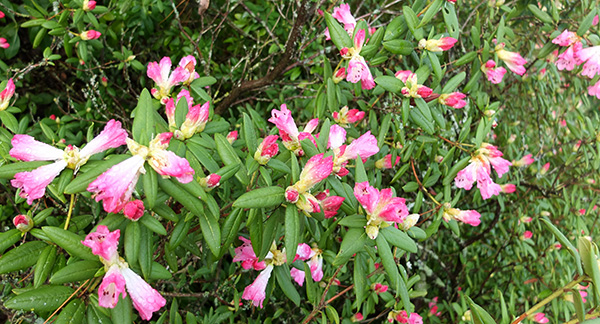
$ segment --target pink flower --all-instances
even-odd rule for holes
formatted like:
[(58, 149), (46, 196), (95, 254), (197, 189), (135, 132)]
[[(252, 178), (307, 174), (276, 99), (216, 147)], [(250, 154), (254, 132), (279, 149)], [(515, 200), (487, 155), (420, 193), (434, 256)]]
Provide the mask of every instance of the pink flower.
[(490, 176), (492, 166), (500, 178), (507, 172), (512, 163), (500, 157), (504, 155), (494, 146), (486, 143), (482, 143), (480, 148), (473, 156), (470, 161), (471, 163), (464, 169), (459, 171), (455, 179), (455, 183), (458, 188), (463, 188), (466, 190), (471, 190), (473, 181), (477, 181), (477, 188), (479, 188), (483, 199), (487, 199), (492, 196), (497, 195), (501, 192), (501, 188), (498, 184), (494, 183)]
[(503, 184), (505, 185), (500, 185), (502, 194), (503, 193), (514, 193), (516, 190), (516, 185), (512, 184)]
[(95, 9), (96, 5), (96, 1), (90, 0), (84, 0), (83, 3), (82, 9), (85, 11), (90, 11)]
[(320, 249), (316, 249), (318, 250), (311, 258), (307, 263), (309, 266), (311, 273), (311, 277), (313, 281), (318, 282), (322, 280), (323, 276), (323, 260), (322, 253)]
[(592, 25), (595, 26), (598, 24), (599, 20), (599, 15), (597, 15), (593, 18)]
[(199, 183), (204, 187), (207, 189), (212, 189), (220, 185), (221, 176), (217, 174), (209, 174), (207, 177), (200, 179)]
[(463, 108), (467, 103), (465, 100), (463, 100), (466, 96), (465, 94), (458, 92), (452, 92), (454, 93), (440, 95), (438, 98), (439, 103), (457, 109)]
[(533, 233), (532, 232), (527, 230), (527, 231), (524, 232), (522, 236), (522, 239), (527, 240), (527, 239), (531, 239), (533, 235)]
[(354, 47), (350, 48), (343, 48), (340, 52), (344, 59), (348, 59), (349, 60), (346, 79), (348, 82), (355, 83), (362, 81), (362, 89), (371, 89), (375, 87), (375, 83), (372, 75), (366, 62), (360, 53), (365, 41), (366, 35), (365, 30), (359, 30), (354, 37)]
[(368, 182), (355, 183), (354, 194), (358, 201), (367, 213), (367, 222), (366, 231), (371, 239), (375, 239), (378, 235), (380, 224), (384, 222), (390, 223), (394, 222), (398, 223), (402, 223), (408, 214), (408, 210), (405, 203), (405, 199), (392, 196), (392, 190), (388, 188), (380, 190), (370, 186)]
[(145, 172), (143, 168), (144, 162), (144, 158), (139, 155), (135, 155), (120, 163), (115, 165), (102, 174), (95, 180), (89, 184), (87, 190), (93, 193), (96, 201), (103, 200), (103, 206), (105, 211), (113, 213), (117, 213), (131, 200), (131, 196), (139, 177), (140, 173)]
[(376, 283), (372, 285), (371, 288), (378, 294), (386, 292), (388, 290), (388, 286), (387, 285), (383, 285), (380, 283)]
[(6, 49), (10, 47), (10, 45), (5, 38), (1, 37), (0, 38), (0, 47)]
[(303, 286), (303, 285), (305, 278), (305, 272), (294, 267), (292, 267), (290, 271), (290, 274), (292, 278), (299, 286)]
[(545, 317), (545, 313), (537, 313), (533, 318), (534, 321), (541, 324), (544, 324), (549, 322), (549, 319)]
[(127, 289), (133, 302), (133, 306), (137, 309), (140, 315), (143, 320), (151, 320), (153, 312), (157, 311), (165, 305), (166, 301), (159, 292), (154, 289), (143, 279), (128, 267), (120, 270), (125, 280)]
[(12, 186), (22, 190), (19, 194), (21, 198), (26, 198), (29, 205), (33, 204), (33, 200), (43, 197), (45, 193), (45, 189), (54, 179), (63, 170), (67, 167), (67, 163), (63, 159), (52, 164), (43, 166), (29, 172), (22, 172), (15, 174), (15, 178), (11, 182)]
[(46, 161), (59, 160), (63, 159), (64, 151), (63, 151), (45, 143), (37, 141), (31, 136), (16, 134), (11, 141), (13, 147), (9, 153), (12, 157), (22, 161)]
[(277, 143), (278, 135), (270, 135), (265, 137), (261, 143), (258, 147), (254, 155), (254, 158), (259, 164), (264, 165), (268, 163), (270, 159), (277, 155), (279, 147)]
[(400, 161), (400, 157), (398, 156), (397, 155), (395, 161), (392, 165), (392, 154), (388, 154), (383, 158), (375, 162), (375, 164), (376, 168), (381, 169), (390, 169), (397, 165)]
[(345, 166), (349, 160), (353, 160), (360, 156), (363, 161), (367, 158), (379, 152), (379, 148), (377, 144), (377, 139), (368, 131), (357, 139), (347, 146), (343, 145), (338, 148), (336, 145), (340, 143), (341, 132), (345, 136), (345, 130), (339, 126), (335, 128), (334, 138), (331, 142), (331, 146), (334, 150), (335, 158), (333, 168), (333, 172), (340, 176), (344, 176), (349, 173)]
[(355, 322), (362, 321), (364, 318), (364, 316), (359, 312), (355, 314), (351, 317), (351, 322)]
[(101, 35), (101, 33), (97, 31), (93, 30), (87, 30), (89, 31), (85, 31), (80, 34), (81, 39), (85, 41), (86, 40), (93, 40), (98, 39)]
[(574, 32), (570, 32), (566, 28), (561, 34), (554, 39), (553, 38), (552, 43), (557, 44), (564, 47), (573, 45), (575, 43), (580, 41), (580, 37)]
[(437, 296), (433, 298), (432, 301), (428, 303), (428, 307), (430, 308), (429, 314), (438, 317), (442, 314), (438, 310), (437, 301), (438, 303), (438, 298)]
[(265, 269), (261, 271), (259, 275), (252, 284), (246, 287), (242, 295), (242, 299), (247, 300), (251, 300), (254, 306), (258, 306), (263, 307), (263, 302), (266, 297), (266, 287), (269, 279), (271, 275), (273, 269), (273, 265), (268, 265)]
[(0, 11), (0, 19), (4, 18), (5, 16), (4, 12)]
[(114, 308), (117, 304), (119, 300), (119, 297), (122, 293), (122, 299), (124, 299), (127, 295), (125, 288), (126, 286), (125, 278), (123, 276), (117, 264), (112, 265), (106, 273), (98, 290), (98, 302), (99, 306), (106, 308)]
[(77, 168), (86, 163), (88, 158), (95, 154), (105, 151), (111, 148), (115, 148), (120, 146), (126, 144), (127, 132), (121, 128), (121, 123), (111, 118), (101, 132), (79, 151), (79, 159), (76, 163)]
[(29, 215), (25, 215), (21, 214), (16, 216), (13, 219), (13, 223), (14, 225), (19, 231), (24, 232), (28, 232), (34, 225), (32, 218)]
[(190, 107), (185, 120), (181, 126), (180, 133), (177, 132), (176, 138), (181, 139), (186, 139), (191, 137), (195, 134), (203, 131), (209, 118), (210, 107), (210, 103), (207, 102), (202, 105), (199, 104), (194, 106)]
[(420, 98), (426, 98), (430, 96), (433, 92), (430, 88), (425, 86), (418, 83), (418, 79), (416, 74), (408, 70), (402, 70), (395, 73), (396, 78), (402, 80), (405, 85), (401, 90), (401, 92), (405, 97)]
[(523, 75), (526, 70), (524, 66), (522, 66), (528, 62), (517, 52), (511, 52), (504, 49), (504, 44), (500, 44), (496, 46), (496, 53), (499, 59), (503, 61), (508, 67), (511, 71), (519, 75)]
[(518, 167), (527, 166), (531, 164), (535, 161), (532, 157), (532, 154), (527, 154), (519, 160), (518, 161), (514, 161), (512, 162), (513, 166)]
[(295, 188), (291, 187), (285, 190), (285, 197), (286, 201), (291, 202), (289, 203), (294, 203), (298, 202), (299, 198), (299, 193)]
[(170, 94), (171, 88), (189, 79), (189, 73), (184, 67), (176, 67), (174, 71), (171, 74), (171, 67), (172, 65), (170, 57), (163, 57), (159, 63), (155, 62), (149, 62), (147, 70), (147, 76), (151, 79), (155, 81), (159, 89), (153, 88), (151, 92), (155, 98), (161, 100), (161, 103), (165, 104)]
[(289, 202), (295, 203), (294, 198), (298, 199), (298, 194), (302, 194), (307, 192), (315, 185), (326, 178), (331, 174), (333, 167), (333, 156), (325, 157), (323, 153), (322, 153), (312, 157), (308, 160), (301, 173), (298, 182), (286, 189), (286, 200)]
[(99, 225), (95, 231), (87, 235), (84, 241), (81, 241), (82, 244), (92, 249), (93, 254), (101, 257), (105, 260), (113, 263), (118, 261), (118, 253), (117, 251), (120, 234), (120, 229), (110, 232), (107, 226)]
[(585, 215), (586, 213), (586, 209), (579, 209), (578, 211), (581, 216)]
[(555, 64), (559, 70), (565, 70), (570, 71), (574, 69), (576, 65), (583, 63), (580, 57), (581, 49), (582, 51), (582, 46), (581, 42), (577, 42), (572, 45), (568, 47), (565, 51), (558, 56), (558, 59)]
[(190, 55), (183, 57), (179, 62), (178, 66), (183, 68), (188, 72), (189, 76), (187, 80), (183, 81), (184, 82), (182, 83), (189, 84), (194, 80), (199, 78), (199, 74), (195, 71), (196, 64), (196, 60), (194, 56)]
[(188, 105), (188, 112), (192, 108), (193, 104), (193, 99), (190, 94), (188, 90), (182, 89), (177, 96), (176, 100), (172, 98), (167, 98), (165, 105), (165, 114), (167, 115), (169, 127), (172, 130), (176, 129), (177, 127), (175, 119), (175, 114), (176, 108), (180, 101), (183, 96), (186, 100)]
[(453, 47), (458, 40), (452, 37), (443, 37), (439, 39), (433, 39), (427, 40), (423, 39), (419, 41), (419, 49), (425, 49), (431, 52), (439, 52), (446, 51)]
[(544, 164), (544, 165), (540, 171), (540, 174), (542, 175), (546, 174), (549, 171), (550, 165), (549, 161), (548, 163)]
[(316, 195), (315, 197), (319, 202), (323, 209), (324, 210), (325, 218), (329, 218), (334, 217), (341, 206), (345, 198), (337, 196), (329, 196), (329, 191), (328, 189)]
[(579, 57), (585, 64), (583, 68), (582, 75), (587, 76), (592, 79), (596, 74), (600, 74), (600, 46), (594, 46), (592, 47), (588, 47), (579, 51)]
[(267, 120), (274, 124), (278, 129), (282, 140), (285, 147), (289, 150), (300, 156), (304, 154), (301, 146), (299, 142), (300, 140), (300, 133), (291, 115), (290, 109), (289, 111), (286, 105), (282, 104), (280, 107), (281, 110), (272, 109), (271, 114), (271, 118)]
[(5, 89), (1, 92), (0, 93), (0, 111), (2, 111), (9, 107), (10, 99), (11, 99), (15, 92), (15, 86), (12, 78), (10, 78), (7, 83)]
[(593, 85), (588, 87), (588, 94), (591, 96), (596, 96), (599, 100), (600, 98), (600, 80)]
[(501, 82), (506, 72), (506, 69), (502, 67), (495, 68), (496, 64), (493, 60), (488, 60), (485, 65), (482, 66), (481, 69), (486, 75), (487, 79), (494, 84), (497, 84)]
[(264, 261), (260, 262), (255, 254), (252, 246), (251, 241), (241, 236), (238, 238), (245, 243), (235, 249), (235, 255), (232, 262), (242, 262), (242, 267), (247, 270), (252, 268), (255, 270), (261, 270), (265, 268), (266, 264)]
[(346, 68), (344, 67), (340, 67), (335, 71), (333, 76), (332, 77), (333, 82), (337, 84), (338, 83), (342, 81), (342, 80), (346, 78)]
[(394, 319), (395, 320), (399, 323), (418, 324), (423, 324), (422, 317), (416, 313), (411, 313), (409, 317), (406, 311), (402, 310), (404, 311), (391, 311), (388, 315), (388, 322), (392, 323)]
[(365, 116), (365, 112), (361, 111), (357, 109), (348, 109), (348, 106), (344, 106), (339, 112), (333, 112), (333, 117), (336, 123), (340, 124), (341, 126), (346, 127), (350, 124), (356, 123), (362, 120)]
[(334, 8), (332, 16), (334, 18), (344, 25), (344, 29), (348, 32), (351, 37), (357, 22), (350, 10), (350, 5), (342, 3), (339, 7)]
[[(150, 143), (146, 157), (150, 166), (160, 175), (166, 178), (171, 177), (171, 176), (177, 178), (179, 182), (184, 183), (192, 182), (195, 172), (191, 167), (186, 159), (178, 156), (174, 153), (166, 150), (173, 134), (168, 132), (159, 134)], [(130, 150), (136, 145), (132, 144)]]
[(231, 144), (233, 144), (237, 139), (239, 134), (238, 131), (230, 131), (226, 137), (227, 141)]
[(145, 208), (143, 202), (140, 200), (134, 200), (125, 204), (123, 211), (125, 217), (133, 221), (136, 221), (144, 215)]
[(300, 260), (304, 261), (312, 257), (315, 253), (308, 244), (304, 243), (299, 243), (301, 244), (298, 244), (295, 257), (293, 261)]
[(478, 226), (481, 222), (480, 219), (481, 215), (477, 211), (473, 210), (461, 210), (456, 208), (452, 208), (448, 202), (443, 205), (444, 210), (443, 213), (443, 217), (445, 221), (449, 221), (452, 219), (474, 226)]

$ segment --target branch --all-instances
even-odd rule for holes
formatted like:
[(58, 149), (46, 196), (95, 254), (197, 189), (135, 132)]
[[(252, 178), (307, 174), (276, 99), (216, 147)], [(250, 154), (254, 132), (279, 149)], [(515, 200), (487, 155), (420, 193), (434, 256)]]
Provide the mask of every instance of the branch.
[(248, 80), (244, 81), (239, 85), (234, 87), (229, 94), (219, 104), (215, 109), (215, 114), (221, 114), (225, 112), (239, 96), (246, 92), (254, 90), (269, 85), (284, 72), (287, 67), (298, 55), (298, 40), (301, 34), (302, 29), (307, 22), (311, 20), (316, 10), (316, 4), (310, 5), (311, 0), (303, 0), (298, 9), (297, 17), (289, 36), (285, 46), (285, 51), (283, 55), (276, 66), (260, 79), (256, 80)]

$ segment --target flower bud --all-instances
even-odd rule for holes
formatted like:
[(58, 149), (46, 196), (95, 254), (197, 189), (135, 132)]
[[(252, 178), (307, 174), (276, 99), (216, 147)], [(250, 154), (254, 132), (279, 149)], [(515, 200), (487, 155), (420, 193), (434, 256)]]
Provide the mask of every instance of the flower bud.
[(102, 76), (101, 79), (101, 83), (105, 88), (108, 84), (108, 79), (104, 76)]
[(84, 0), (83, 3), (82, 9), (85, 11), (90, 11), (95, 9), (96, 5), (96, 1)]
[(495, 110), (489, 109), (484, 111), (484, 115), (488, 117), (492, 117), (496, 112)]
[(24, 215), (20, 214), (13, 218), (13, 223), (16, 228), (20, 231), (23, 232), (27, 232), (31, 229), (32, 229), (34, 225), (33, 221), (29, 215)]
[(346, 78), (346, 70), (344, 67), (340, 67), (342, 68), (337, 69), (334, 74), (332, 78), (333, 82), (337, 84)]
[(295, 203), (298, 201), (299, 195), (298, 191), (293, 187), (291, 187), (291, 186), (287, 188), (285, 192), (285, 200), (291, 203)]
[(543, 211), (539, 214), (541, 214), (541, 216), (547, 217), (551, 215), (548, 211)]
[(420, 215), (418, 214), (411, 214), (407, 216), (403, 222), (398, 224), (401, 229), (406, 231), (415, 226), (418, 221), (420, 217)]
[(359, 312), (357, 313), (350, 318), (351, 322), (358, 322), (363, 320), (364, 318), (364, 316)]
[(220, 185), (220, 182), (221, 176), (217, 174), (211, 174), (206, 177), (201, 179), (200, 179), (199, 183), (205, 188), (210, 189), (214, 188)]
[(140, 200), (135, 200), (127, 203), (124, 208), (123, 211), (125, 217), (133, 221), (136, 221), (144, 215), (145, 208), (143, 202)]
[(512, 144), (516, 139), (516, 134), (512, 134), (507, 141), (508, 144)]
[(226, 137), (227, 141), (231, 144), (237, 140), (238, 136), (238, 131), (231, 131)]
[(101, 35), (101, 33), (97, 31), (93, 30), (88, 30), (90, 31), (85, 31), (80, 34), (81, 39), (84, 40), (91, 40), (98, 39)]

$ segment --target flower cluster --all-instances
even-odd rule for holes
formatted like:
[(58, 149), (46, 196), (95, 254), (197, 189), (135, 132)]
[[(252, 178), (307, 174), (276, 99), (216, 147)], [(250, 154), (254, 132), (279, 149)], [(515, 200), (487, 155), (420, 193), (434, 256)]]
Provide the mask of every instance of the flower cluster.
[(459, 171), (455, 179), (455, 183), (458, 188), (463, 188), (467, 190), (471, 190), (473, 182), (477, 181), (477, 188), (479, 188), (483, 199), (487, 199), (502, 192), (502, 188), (491, 179), (491, 168), (492, 166), (500, 178), (507, 172), (512, 163), (502, 158), (503, 154), (493, 145), (486, 143), (482, 143), (480, 148), (472, 155), (469, 165), (464, 169)]
[(408, 215), (408, 210), (405, 203), (405, 199), (397, 197), (393, 197), (392, 189), (388, 188), (380, 190), (370, 186), (368, 182), (355, 183), (354, 194), (358, 201), (367, 213), (367, 217), (366, 233), (371, 239), (375, 239), (378, 235), (380, 229), (388, 226), (393, 223), (402, 223)]
[(150, 91), (155, 98), (160, 100), (162, 104), (166, 104), (170, 97), (171, 89), (175, 86), (182, 83), (188, 84), (199, 77), (198, 73), (195, 72), (196, 59), (192, 56), (186, 56), (180, 60), (179, 64), (174, 71), (171, 71), (172, 64), (170, 57), (163, 57), (159, 63), (155, 62), (148, 63), (147, 76), (154, 81), (158, 87), (158, 89), (154, 88)]
[[(172, 97), (167, 99), (165, 107), (165, 112), (169, 125), (169, 129), (173, 132), (175, 139), (184, 140), (190, 138), (195, 134), (203, 131), (209, 119), (210, 107), (209, 101), (201, 105), (200, 104), (194, 105), (193, 103), (194, 99), (190, 94), (188, 90), (182, 89), (177, 96), (175, 101)], [(187, 113), (185, 119), (181, 125), (177, 125), (175, 117), (176, 108), (183, 97), (185, 99), (185, 103), (187, 103)]]

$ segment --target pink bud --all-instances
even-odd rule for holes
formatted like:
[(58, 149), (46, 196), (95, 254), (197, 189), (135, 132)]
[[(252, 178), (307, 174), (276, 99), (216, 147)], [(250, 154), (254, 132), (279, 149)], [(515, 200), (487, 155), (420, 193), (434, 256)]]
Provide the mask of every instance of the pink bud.
[(362, 321), (364, 317), (359, 311), (358, 313), (357, 313), (351, 317), (351, 322), (355, 322)]
[(0, 37), (0, 47), (6, 49), (10, 47), (10, 45), (5, 38)]
[(530, 231), (525, 231), (522, 236), (522, 239), (527, 240), (527, 239), (531, 239), (533, 235), (534, 234)]
[(143, 216), (145, 209), (143, 202), (140, 200), (134, 200), (127, 203), (124, 208), (123, 211), (125, 217), (133, 221), (136, 221)]
[(93, 30), (88, 30), (90, 31), (85, 31), (80, 34), (81, 39), (84, 40), (91, 40), (98, 39), (101, 35), (101, 33), (97, 31)]
[(30, 230), (34, 226), (33, 221), (29, 215), (24, 215), (20, 214), (22, 215), (18, 215), (13, 218), (13, 223), (16, 228), (20, 231), (22, 232), (26, 232)]
[(220, 182), (221, 176), (217, 174), (211, 174), (207, 176), (207, 177), (200, 180), (200, 184), (204, 187), (210, 189), (214, 188), (220, 185)]
[(541, 175), (545, 175), (549, 170), (550, 166), (550, 163), (549, 162), (545, 164), (542, 168), (540, 172)]
[(84, 0), (82, 8), (85, 11), (90, 11), (95, 9), (96, 5), (96, 1)]
[(237, 140), (238, 136), (238, 131), (231, 131), (227, 136), (226, 138), (230, 144), (232, 144)]
[(101, 79), (101, 82), (104, 87), (106, 87), (108, 84), (108, 80), (104, 75)]
[(295, 203), (298, 201), (299, 195), (298, 191), (295, 189), (290, 187), (290, 188), (287, 189), (285, 193), (285, 200), (291, 203)]

